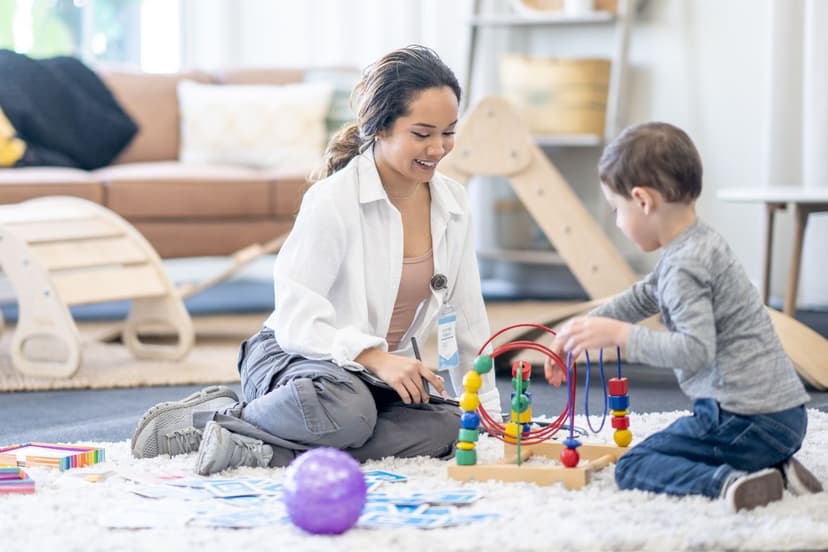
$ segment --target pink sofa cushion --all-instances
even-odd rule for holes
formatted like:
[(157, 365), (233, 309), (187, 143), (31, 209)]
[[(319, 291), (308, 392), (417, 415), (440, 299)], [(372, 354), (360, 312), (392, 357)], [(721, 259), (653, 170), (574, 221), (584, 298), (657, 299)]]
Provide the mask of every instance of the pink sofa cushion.
[(180, 138), (180, 122), (177, 95), (177, 85), (180, 80), (187, 79), (205, 83), (212, 82), (208, 74), (196, 71), (177, 74), (154, 74), (128, 71), (100, 70), (100, 75), (121, 105), (139, 126), (138, 134), (120, 155), (115, 159), (115, 164), (149, 161), (174, 160), (178, 158)]
[(18, 203), (36, 197), (55, 195), (69, 195), (89, 200), (102, 205), (104, 201), (104, 193), (102, 181), (92, 173), (78, 169), (50, 167), (27, 167), (4, 170), (0, 170), (0, 204)]

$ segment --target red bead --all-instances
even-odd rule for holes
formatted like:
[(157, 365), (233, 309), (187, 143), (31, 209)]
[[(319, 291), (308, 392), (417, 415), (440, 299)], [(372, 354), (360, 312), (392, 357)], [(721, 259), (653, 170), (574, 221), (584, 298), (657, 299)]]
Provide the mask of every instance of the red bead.
[(611, 396), (620, 396), (628, 394), (628, 381), (626, 377), (622, 378), (611, 378), (608, 382), (608, 394)]
[(622, 417), (612, 417), (611, 423), (614, 429), (628, 429), (630, 421), (628, 416), (624, 416)]
[(565, 466), (570, 468), (574, 467), (578, 465), (580, 459), (579, 454), (576, 449), (570, 448), (565, 448), (560, 452), (560, 457), (561, 463)]
[(512, 366), (512, 376), (513, 378), (517, 376), (519, 369), (521, 373), (521, 379), (526, 380), (530, 379), (531, 369), (531, 364), (526, 361), (520, 360), (514, 362)]

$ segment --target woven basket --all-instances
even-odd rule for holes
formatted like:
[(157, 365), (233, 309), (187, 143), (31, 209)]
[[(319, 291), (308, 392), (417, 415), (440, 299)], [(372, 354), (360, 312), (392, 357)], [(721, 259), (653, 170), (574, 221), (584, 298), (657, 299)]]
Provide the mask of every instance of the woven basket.
[(603, 135), (604, 131), (610, 67), (610, 61), (606, 59), (554, 58), (540, 58), (511, 54), (503, 57), (500, 66), (501, 85), (502, 93), (516, 108), (533, 133), (540, 134), (586, 134)]

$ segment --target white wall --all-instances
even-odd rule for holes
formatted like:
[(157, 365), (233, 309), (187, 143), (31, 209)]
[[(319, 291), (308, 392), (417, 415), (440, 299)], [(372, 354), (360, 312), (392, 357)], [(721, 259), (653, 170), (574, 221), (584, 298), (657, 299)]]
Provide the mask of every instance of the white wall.
[[(724, 235), (753, 278), (759, 282), (762, 262), (763, 207), (724, 203), (716, 198), (716, 191), (724, 187), (777, 185), (780, 178), (801, 179), (802, 119), (803, 89), (786, 85), (802, 77), (802, 23), (805, 4), (819, 16), (818, 0), (649, 0), (633, 29), (630, 47), (631, 74), (626, 123), (661, 119), (685, 128), (695, 141), (705, 162), (705, 189), (698, 205), (701, 216)], [(184, 0), (182, 15), (185, 33), (184, 64), (208, 69), (230, 65), (339, 65), (362, 67), (393, 48), (418, 41), (435, 48), (464, 82), (468, 30), (465, 23), (471, 0), (305, 0), (301, 2), (290, 0)], [(611, 28), (589, 27), (578, 29), (543, 28), (517, 31), (487, 30), (481, 33), (481, 49), (487, 56), (473, 82), (472, 97), (496, 91), (498, 54), (514, 47), (540, 54), (594, 54), (611, 49)], [(600, 151), (563, 149), (549, 154), (622, 250), (640, 271), (652, 266), (655, 256), (641, 256), (617, 233), (600, 197), (594, 168)], [(806, 239), (800, 305), (828, 305), (828, 273), (827, 215), (813, 215)], [(778, 215), (772, 294), (783, 296), (790, 250), (791, 214)], [(803, 96), (818, 105), (827, 101), (813, 93), (828, 87), (827, 76)], [(818, 49), (827, 40), (817, 33), (819, 25), (812, 22), (808, 26)], [(808, 132), (825, 137), (828, 131), (812, 125)], [(505, 6), (509, 0), (485, 0), (491, 5)], [(816, 151), (825, 151), (827, 145), (816, 142)], [(826, 158), (815, 154), (812, 140), (810, 158)], [(780, 78), (779, 66), (787, 68), (785, 78)]]

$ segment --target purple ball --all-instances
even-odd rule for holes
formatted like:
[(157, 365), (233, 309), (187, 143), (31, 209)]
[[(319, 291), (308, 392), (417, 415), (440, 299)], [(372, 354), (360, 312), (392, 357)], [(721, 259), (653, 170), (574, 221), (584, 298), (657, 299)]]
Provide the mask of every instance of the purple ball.
[(290, 518), (294, 524), (308, 532), (315, 534), (340, 534), (352, 527), (359, 519), (366, 501), (367, 489), (364, 477), (359, 464), (348, 454), (340, 450), (332, 448), (317, 448), (300, 455), (288, 466), (283, 486), (283, 499)]

